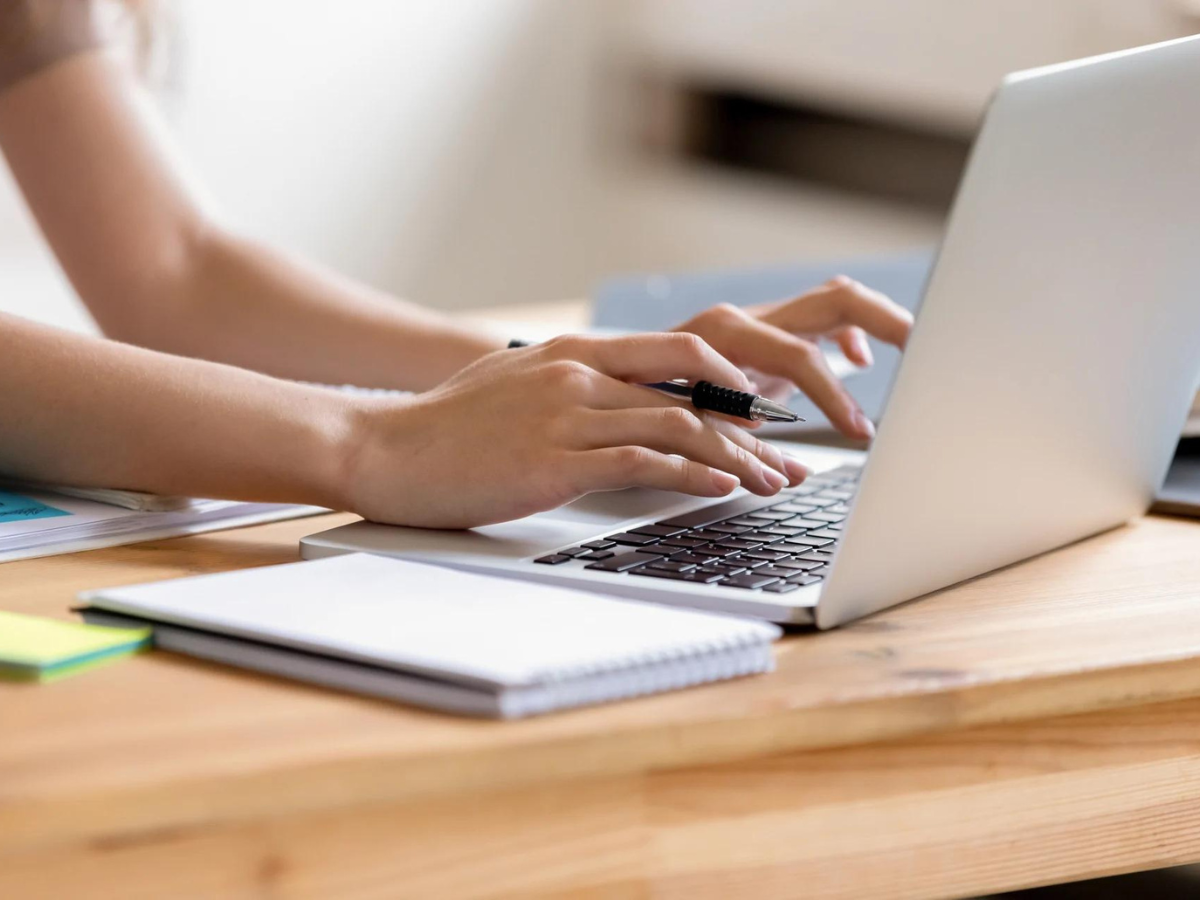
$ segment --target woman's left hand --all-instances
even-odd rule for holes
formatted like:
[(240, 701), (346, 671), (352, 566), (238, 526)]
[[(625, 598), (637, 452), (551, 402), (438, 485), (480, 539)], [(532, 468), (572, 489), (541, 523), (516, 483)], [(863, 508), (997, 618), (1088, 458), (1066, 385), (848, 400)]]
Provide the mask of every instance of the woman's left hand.
[(820, 287), (790, 300), (739, 308), (725, 303), (711, 308), (673, 330), (696, 333), (723, 356), (746, 371), (761, 394), (782, 400), (798, 387), (824, 412), (834, 427), (849, 437), (866, 440), (874, 435), (873, 425), (828, 365), (818, 342), (823, 338), (837, 343), (850, 362), (867, 367), (874, 361), (866, 339), (867, 334), (903, 349), (912, 327), (913, 315), (890, 299), (845, 276), (838, 276)]

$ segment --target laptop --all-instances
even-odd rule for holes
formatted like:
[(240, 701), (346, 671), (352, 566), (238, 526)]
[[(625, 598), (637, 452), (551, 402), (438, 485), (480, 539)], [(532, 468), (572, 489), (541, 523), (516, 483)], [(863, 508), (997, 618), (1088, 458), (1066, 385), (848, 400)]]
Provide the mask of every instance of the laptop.
[(559, 510), (470, 532), (444, 532), (356, 523), (303, 539), (304, 557), (366, 551), (623, 596), (829, 628), (1125, 523), (1147, 510), (1166, 472), (1200, 377), (1200, 178), (1194, 159), (1200, 144), (1200, 37), (1186, 39), (1013, 74), (996, 91), (982, 125), (871, 450), (865, 460), (835, 458), (804, 484), (769, 499), (745, 494), (715, 501), (640, 490), (592, 495)]

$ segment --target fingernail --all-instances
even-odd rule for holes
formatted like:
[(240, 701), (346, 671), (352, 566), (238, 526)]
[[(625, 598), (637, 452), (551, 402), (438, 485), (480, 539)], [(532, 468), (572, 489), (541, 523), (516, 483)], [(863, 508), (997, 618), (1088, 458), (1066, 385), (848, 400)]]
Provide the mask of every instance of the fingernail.
[(862, 436), (867, 439), (873, 438), (875, 434), (875, 428), (871, 421), (861, 410), (855, 414), (854, 423), (857, 429)]
[(785, 455), (783, 459), (786, 472), (790, 485), (794, 486), (803, 482), (811, 473), (807, 466), (795, 459)]
[(721, 494), (726, 494), (731, 492), (740, 486), (740, 480), (734, 475), (715, 469), (711, 471), (711, 477), (712, 483), (717, 492)]
[(763, 479), (771, 490), (777, 491), (783, 488), (787, 483), (787, 479), (785, 475), (765, 465), (761, 465), (761, 470)]
[(866, 366), (871, 366), (874, 362), (873, 354), (870, 348), (868, 340), (864, 336), (860, 335), (856, 338), (856, 342), (861, 358)]

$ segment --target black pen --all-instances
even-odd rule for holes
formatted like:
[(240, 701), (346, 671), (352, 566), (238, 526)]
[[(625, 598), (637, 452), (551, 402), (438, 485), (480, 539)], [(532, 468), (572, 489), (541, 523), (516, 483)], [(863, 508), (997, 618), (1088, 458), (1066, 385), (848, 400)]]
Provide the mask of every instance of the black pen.
[(794, 423), (806, 421), (781, 404), (755, 394), (715, 385), (706, 381), (700, 381), (692, 386), (680, 380), (642, 385), (656, 390), (689, 399), (696, 409), (707, 410), (753, 421), (780, 422)]
[[(642, 385), (655, 390), (687, 398), (696, 409), (707, 410), (753, 421), (782, 422), (793, 423), (806, 421), (781, 404), (758, 395), (716, 385), (706, 381), (701, 381), (689, 386), (685, 381), (677, 380)], [(529, 346), (529, 342), (514, 338), (508, 345), (510, 349)]]

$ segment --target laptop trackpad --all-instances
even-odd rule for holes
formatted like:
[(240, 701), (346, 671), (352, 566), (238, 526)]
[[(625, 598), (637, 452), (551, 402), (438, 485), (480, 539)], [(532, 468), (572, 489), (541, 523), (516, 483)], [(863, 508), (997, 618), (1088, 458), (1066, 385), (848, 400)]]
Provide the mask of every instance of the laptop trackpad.
[(646, 489), (627, 490), (590, 494), (562, 507), (514, 521), (467, 530), (440, 530), (381, 525), (363, 522), (341, 527), (304, 539), (305, 556), (311, 558), (344, 549), (391, 554), (434, 560), (445, 557), (477, 556), (517, 559), (540, 554), (567, 544), (583, 542), (619, 530), (622, 523), (661, 517), (704, 502), (677, 494)]

